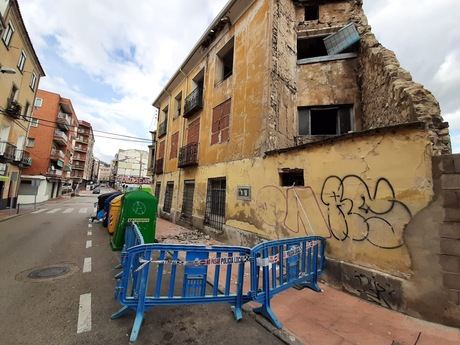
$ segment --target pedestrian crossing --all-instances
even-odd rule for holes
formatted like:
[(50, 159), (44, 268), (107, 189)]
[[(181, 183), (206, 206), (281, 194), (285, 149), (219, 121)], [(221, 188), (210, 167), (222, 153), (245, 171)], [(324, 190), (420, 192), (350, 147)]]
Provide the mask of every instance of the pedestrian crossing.
[(92, 208), (84, 207), (80, 208), (70, 207), (64, 208), (61, 207), (57, 208), (44, 208), (31, 212), (31, 214), (75, 214), (75, 213), (87, 215), (88, 213), (92, 212)]

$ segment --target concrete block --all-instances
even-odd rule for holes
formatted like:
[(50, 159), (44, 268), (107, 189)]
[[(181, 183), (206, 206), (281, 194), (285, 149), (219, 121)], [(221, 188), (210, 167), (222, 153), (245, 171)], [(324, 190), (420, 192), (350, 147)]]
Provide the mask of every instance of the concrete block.
[(441, 185), (442, 189), (447, 190), (456, 189), (460, 190), (460, 174), (443, 174), (441, 177)]
[(450, 303), (456, 305), (460, 305), (460, 290), (452, 290), (452, 289), (448, 291), (448, 299)]
[(460, 274), (460, 257), (458, 256), (444, 255), (440, 255), (440, 263), (444, 272)]
[(440, 242), (441, 254), (447, 255), (460, 256), (460, 240), (452, 239), (441, 238)]
[(455, 190), (444, 190), (442, 191), (443, 201), (443, 207), (452, 208), (456, 208), (457, 206), (457, 195)]
[(445, 173), (455, 173), (455, 169), (454, 160), (452, 156), (453, 155), (445, 155), (447, 156), (442, 156), (441, 167), (441, 171)]
[(455, 154), (457, 155), (452, 155), (454, 156), (454, 160), (455, 172), (460, 173), (460, 154)]
[(460, 208), (445, 208), (444, 211), (444, 221), (449, 222), (460, 222)]
[(456, 290), (460, 290), (460, 274), (448, 273), (444, 273), (443, 276), (443, 283), (446, 288)]
[(440, 237), (445, 238), (456, 239), (460, 239), (460, 223), (451, 222), (449, 223), (442, 223), (441, 226), (440, 233)]

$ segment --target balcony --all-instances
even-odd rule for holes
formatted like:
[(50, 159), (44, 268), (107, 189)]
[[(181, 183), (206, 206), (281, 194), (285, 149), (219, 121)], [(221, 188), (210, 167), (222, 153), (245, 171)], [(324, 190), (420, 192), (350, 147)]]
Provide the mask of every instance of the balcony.
[(185, 146), (180, 149), (179, 154), (178, 167), (181, 168), (197, 165), (198, 163), (198, 143), (192, 143)]
[(68, 114), (60, 112), (58, 115), (57, 122), (58, 127), (65, 131), (68, 131), (71, 125), (71, 122), (70, 117)]
[(61, 177), (63, 173), (62, 170), (56, 169), (49, 169), (47, 173), (45, 174), (49, 177)]
[(21, 150), (21, 153), (20, 166), (24, 168), (26, 167), (30, 167), (32, 164), (32, 158), (31, 158), (29, 153), (23, 150)]
[(5, 114), (10, 116), (14, 118), (20, 118), (21, 114), (21, 110), (22, 108), (20, 104), (16, 101), (12, 100), (13, 101), (9, 101), (8, 104), (7, 108), (5, 110)]
[[(87, 148), (79, 145), (77, 146), (75, 146), (74, 151), (82, 152), (85, 153), (87, 152)], [(82, 158), (81, 160), (83, 160)]]
[(188, 95), (185, 100), (184, 109), (184, 113), (183, 117), (186, 118), (190, 117), (192, 115), (203, 107), (203, 89), (200, 87), (198, 87)]
[(0, 162), (4, 163), (11, 162), (13, 161), (15, 157), (16, 147), (13, 145), (7, 142), (0, 141)]
[(74, 165), (73, 163), (73, 167), (72, 165), (73, 170), (83, 170), (85, 169), (85, 165), (83, 164), (79, 164), (75, 163)]
[(167, 120), (165, 120), (165, 121), (161, 123), (158, 127), (158, 136), (159, 138), (165, 135), (167, 131)]
[(56, 129), (54, 133), (54, 135), (53, 140), (58, 144), (62, 146), (66, 146), (67, 144), (68, 138), (66, 134), (63, 131)]
[(50, 155), (50, 159), (54, 161), (60, 160), (64, 160), (65, 156), (65, 153), (61, 150), (52, 149)]
[(161, 159), (156, 160), (155, 167), (155, 174), (157, 174), (158, 175), (163, 173), (163, 168), (164, 160), (163, 158)]
[(76, 138), (76, 142), (85, 143), (83, 144), (88, 144), (88, 138), (83, 137), (81, 136), (77, 136)]

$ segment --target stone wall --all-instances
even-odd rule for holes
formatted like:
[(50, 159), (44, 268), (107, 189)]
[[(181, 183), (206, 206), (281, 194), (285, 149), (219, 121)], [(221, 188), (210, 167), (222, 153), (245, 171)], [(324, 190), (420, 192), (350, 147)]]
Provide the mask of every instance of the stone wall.
[(350, 0), (354, 5), (352, 21), (357, 25), (361, 38), (361, 44), (359, 58), (359, 78), (361, 90), (363, 117), (363, 129), (367, 129), (415, 121), (421, 121), (425, 123), (430, 133), (430, 139), (433, 145), (433, 154), (438, 155), (451, 153), (450, 137), (447, 123), (442, 120), (439, 104), (433, 95), (420, 84), (413, 81), (410, 73), (402, 68), (395, 54), (381, 45), (372, 32), (362, 8), (362, 0)]

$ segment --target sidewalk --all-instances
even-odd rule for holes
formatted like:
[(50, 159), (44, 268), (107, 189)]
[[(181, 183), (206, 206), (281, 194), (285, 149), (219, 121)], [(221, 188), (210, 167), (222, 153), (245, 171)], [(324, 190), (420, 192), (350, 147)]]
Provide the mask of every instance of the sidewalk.
[[(323, 293), (317, 293), (307, 289), (302, 290), (290, 289), (274, 297), (271, 304), (285, 331), (294, 335), (300, 342), (310, 345), (349, 345), (353, 344), (376, 345), (460, 345), (460, 330), (424, 321), (401, 314), (370, 303), (344, 292), (337, 290), (326, 285), (320, 283)], [(159, 242), (176, 243), (204, 243), (208, 245), (221, 244), (198, 231), (189, 230), (159, 218), (157, 222), (157, 238)]]

